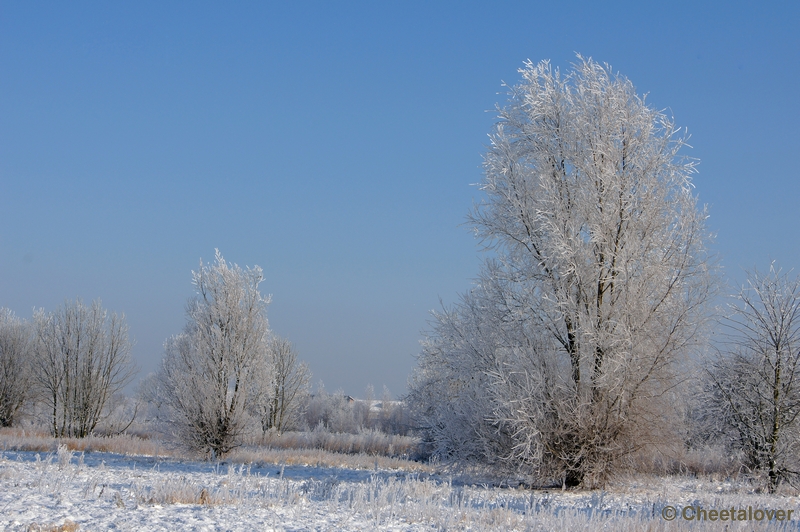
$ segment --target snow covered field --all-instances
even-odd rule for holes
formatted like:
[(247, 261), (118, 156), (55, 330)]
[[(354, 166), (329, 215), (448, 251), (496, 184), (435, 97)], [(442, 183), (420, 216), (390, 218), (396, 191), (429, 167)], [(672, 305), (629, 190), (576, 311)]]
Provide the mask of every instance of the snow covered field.
[[(697, 479), (643, 478), (615, 485), (612, 491), (582, 492), (578, 491), (505, 489), (470, 485), (433, 475), (381, 469), (365, 470), (292, 465), (280, 466), (265, 464), (242, 465), (99, 453), (75, 453), (62, 446), (57, 453), (0, 452), (0, 530), (549, 530), (612, 530), (616, 531), (669, 530), (800, 530), (800, 502), (797, 497), (752, 494), (743, 486)], [(755, 519), (720, 522), (681, 519), (680, 511), (687, 506), (702, 510), (744, 509), (794, 510), (790, 520), (765, 519)], [(665, 521), (661, 511), (673, 505), (679, 514), (674, 521)]]

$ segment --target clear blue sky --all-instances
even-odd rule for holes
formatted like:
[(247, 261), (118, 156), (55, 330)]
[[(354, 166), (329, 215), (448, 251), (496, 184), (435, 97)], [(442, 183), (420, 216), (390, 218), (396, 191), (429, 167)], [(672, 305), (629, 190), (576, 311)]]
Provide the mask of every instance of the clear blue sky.
[(772, 258), (786, 268), (800, 268), (800, 171), (797, 166), (800, 71), (800, 4), (796, 2), (218, 2), (5, 2), (0, 3), (0, 304), (28, 319), (34, 306), (52, 310), (67, 298), (101, 299), (108, 309), (125, 313), (136, 345), (132, 354), (144, 374), (157, 368), (164, 340), (184, 327), (184, 303), (192, 294), (190, 271), (220, 249), (228, 261), (264, 268), (263, 290), (274, 297), (268, 313), (273, 331), (290, 339), (327, 389), (361, 395), (367, 383), (402, 395), (430, 310), (452, 302), (469, 287), (480, 260), (477, 244), (463, 223), (472, 202), (480, 200), (481, 161), (496, 103), (506, 100), (501, 81), (516, 82), (522, 61), (548, 59), (566, 70), (577, 52), (606, 63), (630, 78), (653, 106), (667, 109), (692, 135), (692, 156), (702, 159), (695, 182), (701, 202), (708, 203), (723, 267), (735, 284), (743, 279), (742, 268), (767, 268)]

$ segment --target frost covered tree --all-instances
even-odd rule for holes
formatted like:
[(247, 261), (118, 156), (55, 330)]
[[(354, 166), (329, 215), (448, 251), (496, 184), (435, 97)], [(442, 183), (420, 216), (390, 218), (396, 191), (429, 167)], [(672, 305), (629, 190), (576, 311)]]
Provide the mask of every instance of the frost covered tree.
[(307, 399), (311, 375), (308, 365), (299, 361), (297, 351), (287, 339), (275, 337), (269, 342), (269, 359), (272, 377), (269, 381), (269, 385), (256, 409), (261, 420), (263, 434), (272, 429), (280, 432), (297, 426), (301, 419), (303, 413), (302, 408)]
[(11, 310), (3, 308), (0, 312), (0, 427), (13, 426), (24, 406), (31, 397), (32, 376), (31, 371), (31, 349), (32, 339), (31, 328), (29, 324), (15, 316)]
[(90, 435), (98, 425), (112, 396), (121, 392), (136, 371), (130, 359), (131, 343), (124, 315), (109, 314), (97, 299), (89, 307), (80, 300), (68, 302), (52, 313), (38, 311), (34, 317), (36, 336), (34, 343), (33, 371), (39, 399), (46, 409), (52, 434), (57, 437), (84, 437)]
[(690, 180), (696, 163), (678, 154), (686, 142), (672, 121), (638, 97), (630, 80), (580, 55), (574, 69), (564, 76), (546, 61), (520, 69), (524, 81), (510, 89), (510, 103), (501, 109), (484, 162), (486, 178), (481, 187), (488, 198), (469, 215), (477, 236), (490, 252), (473, 290), (451, 309), (435, 314), (410, 386), (409, 401), (434, 453), (453, 460), (503, 464), (570, 486), (601, 484), (623, 456), (655, 441), (670, 417), (669, 393), (676, 381), (677, 365), (700, 339), (706, 307), (716, 285), (707, 249), (706, 213), (698, 208)]
[(197, 295), (187, 303), (187, 323), (182, 333), (169, 339), (165, 344), (165, 354), (157, 380), (160, 399), (169, 411), (170, 425), (180, 440), (190, 448), (216, 456), (223, 455), (239, 445), (253, 420), (249, 413), (249, 402), (257, 403), (271, 382), (268, 347), (270, 333), (266, 313), (269, 298), (261, 295), (259, 286), (263, 279), (260, 267), (243, 269), (236, 265), (227, 263), (217, 249), (214, 264), (206, 265), (201, 260), (199, 269), (191, 273)]
[(732, 448), (743, 452), (748, 467), (767, 476), (768, 490), (773, 493), (783, 480), (795, 481), (800, 473), (800, 350), (800, 278), (783, 274), (773, 266), (766, 275), (753, 271), (738, 296), (738, 303), (731, 306), (733, 313), (726, 321), (730, 331), (727, 344), (709, 371), (709, 401), (706, 407), (706, 417), (715, 433), (724, 435)]

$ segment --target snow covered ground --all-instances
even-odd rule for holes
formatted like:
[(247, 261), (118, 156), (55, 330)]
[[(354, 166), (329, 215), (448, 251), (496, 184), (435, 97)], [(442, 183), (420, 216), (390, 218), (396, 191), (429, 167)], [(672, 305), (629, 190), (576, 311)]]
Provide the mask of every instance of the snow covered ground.
[[(227, 464), (102, 453), (73, 453), (62, 446), (56, 454), (8, 451), (0, 453), (0, 530), (565, 530), (725, 530), (785, 530), (800, 530), (800, 501), (795, 497), (752, 494), (744, 487), (729, 483), (714, 483), (707, 480), (644, 478), (622, 484), (607, 492), (535, 491), (467, 485), (442, 477), (392, 470), (360, 470), (325, 467)], [(682, 519), (680, 512), (686, 506), (706, 509), (793, 509), (792, 520), (703, 521)], [(668, 506), (677, 508), (679, 515), (673, 522), (664, 519), (661, 512)]]

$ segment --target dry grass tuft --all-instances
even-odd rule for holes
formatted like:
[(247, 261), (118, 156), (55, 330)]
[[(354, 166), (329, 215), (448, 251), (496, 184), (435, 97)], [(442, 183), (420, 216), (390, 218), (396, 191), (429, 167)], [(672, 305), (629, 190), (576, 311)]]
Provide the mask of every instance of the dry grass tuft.
[(360, 454), (345, 454), (332, 452), (320, 449), (275, 449), (256, 447), (244, 447), (235, 450), (226, 456), (226, 460), (234, 463), (249, 464), (263, 463), (267, 464), (300, 465), (318, 467), (333, 467), (353, 469), (385, 469), (400, 470), (412, 472), (433, 472), (433, 467), (427, 464), (406, 459), (376, 455)]
[(318, 428), (310, 431), (298, 432), (270, 433), (255, 439), (252, 443), (258, 446), (273, 449), (320, 449), (334, 453), (347, 454), (359, 454), (380, 455), (390, 457), (407, 458), (416, 454), (419, 441), (416, 437), (389, 434), (376, 430), (363, 430), (356, 434), (331, 432)]
[(682, 446), (676, 446), (672, 449), (660, 450), (652, 449), (634, 454), (628, 458), (627, 469), (628, 474), (633, 473), (663, 476), (680, 476), (684, 475), (708, 477), (717, 480), (740, 477), (743, 469), (741, 461), (738, 456), (727, 453), (720, 447), (708, 447), (700, 449), (686, 449)]
[(62, 525), (41, 525), (37, 523), (31, 523), (26, 530), (29, 532), (75, 532), (79, 530), (79, 525), (70, 519), (66, 519)]
[(175, 478), (169, 477), (137, 491), (136, 499), (139, 503), (153, 505), (191, 504), (196, 505), (215, 505), (223, 502), (205, 487), (201, 487), (195, 482), (185, 477)]

